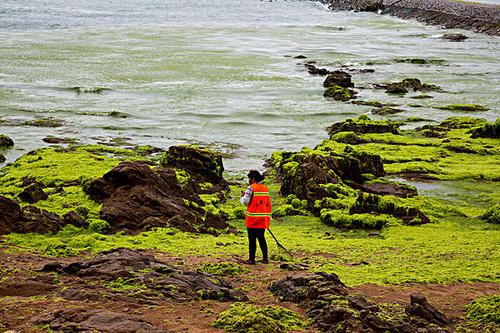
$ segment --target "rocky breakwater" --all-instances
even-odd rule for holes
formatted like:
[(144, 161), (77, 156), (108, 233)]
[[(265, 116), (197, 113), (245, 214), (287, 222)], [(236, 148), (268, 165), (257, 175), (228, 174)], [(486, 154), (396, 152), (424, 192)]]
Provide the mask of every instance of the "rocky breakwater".
[(110, 233), (123, 232), (134, 234), (156, 227), (174, 227), (183, 231), (213, 233), (219, 230), (228, 230), (224, 214), (214, 209), (211, 203), (215, 197), (218, 203), (224, 200), (225, 193), (230, 189), (222, 176), (223, 167), (221, 154), (193, 146), (173, 146), (162, 156), (158, 167), (158, 156), (145, 156), (144, 151), (157, 151), (145, 148), (138, 151), (88, 145), (69, 148), (48, 148), (36, 150), (23, 156), (15, 162), (3, 168), (0, 180), (0, 233), (55, 233), (69, 223), (79, 227), (87, 227), (94, 231)]
[(400, 1), (396, 0), (320, 0), (332, 10), (348, 10), (377, 12), (391, 15), (406, 19), (413, 19), (430, 24), (442, 26), (446, 28), (457, 28), (466, 29), (493, 35), (500, 35), (500, 5), (481, 4), (472, 2), (445, 0), (404, 0)]

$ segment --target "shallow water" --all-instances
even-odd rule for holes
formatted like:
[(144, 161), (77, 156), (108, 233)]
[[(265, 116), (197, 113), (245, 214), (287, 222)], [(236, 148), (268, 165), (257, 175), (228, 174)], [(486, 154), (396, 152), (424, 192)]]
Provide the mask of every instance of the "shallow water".
[[(346, 64), (352, 68), (373, 68), (376, 73), (352, 74), (356, 87), (368, 87), (373, 83), (400, 80), (416, 76), (425, 82), (441, 86), (444, 91), (430, 93), (434, 99), (415, 100), (408, 97), (390, 96), (381, 90), (359, 89), (359, 99), (398, 103), (407, 112), (390, 117), (397, 121), (414, 115), (439, 121), (451, 116), (472, 114), (443, 111), (433, 107), (448, 104), (482, 104), (491, 110), (473, 114), (494, 121), (500, 114), (500, 39), (465, 31), (447, 30), (370, 13), (330, 12), (317, 2), (244, 0), (227, 2), (219, 0), (193, 1), (88, 1), (80, 4), (68, 1), (32, 1), (4, 0), (0, 5), (0, 117), (11, 125), (0, 127), (0, 132), (11, 136), (16, 142), (15, 148), (3, 152), (10, 162), (31, 149), (47, 146), (41, 139), (48, 136), (76, 138), (80, 143), (93, 143), (124, 137), (137, 144), (149, 144), (163, 148), (180, 143), (202, 143), (235, 156), (224, 161), (226, 169), (232, 172), (257, 167), (275, 150), (297, 150), (304, 146), (315, 146), (328, 136), (324, 129), (332, 123), (370, 111), (370, 107), (326, 100), (322, 95), (324, 78), (310, 75), (294, 56), (303, 55), (332, 70)], [(64, 127), (44, 128), (20, 125), (38, 117), (50, 117), (65, 120)], [(448, 32), (461, 32), (471, 37), (464, 42), (456, 43), (442, 40), (438, 37)], [(420, 58), (434, 61), (425, 65), (397, 63), (394, 59)], [(80, 92), (73, 87), (107, 88), (100, 93)], [(408, 106), (417, 103), (424, 106), (417, 108)], [(113, 111), (119, 112), (119, 117), (111, 116)]]

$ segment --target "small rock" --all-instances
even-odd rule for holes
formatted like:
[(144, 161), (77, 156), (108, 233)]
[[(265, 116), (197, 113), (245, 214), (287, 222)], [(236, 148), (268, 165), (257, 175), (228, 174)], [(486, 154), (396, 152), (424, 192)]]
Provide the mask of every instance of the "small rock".
[(439, 38), (444, 39), (446, 39), (452, 41), (462, 41), (466, 39), (468, 39), (468, 37), (463, 34), (459, 33), (456, 33), (452, 34), (445, 34)]

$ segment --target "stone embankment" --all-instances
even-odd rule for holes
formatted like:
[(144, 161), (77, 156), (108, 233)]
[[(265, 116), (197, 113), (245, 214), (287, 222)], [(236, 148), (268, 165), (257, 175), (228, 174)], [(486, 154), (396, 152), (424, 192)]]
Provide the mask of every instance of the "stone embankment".
[(395, 16), (406, 19), (414, 19), (428, 24), (437, 25), (447, 28), (460, 28), (493, 35), (500, 36), (500, 6), (489, 4), (481, 4), (468, 2), (447, 0), (319, 0), (333, 10), (372, 11)]

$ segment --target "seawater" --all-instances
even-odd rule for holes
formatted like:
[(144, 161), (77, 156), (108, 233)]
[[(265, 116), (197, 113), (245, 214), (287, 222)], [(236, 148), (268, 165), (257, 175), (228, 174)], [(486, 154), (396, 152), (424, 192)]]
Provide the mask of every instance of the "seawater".
[[(311, 76), (301, 63), (315, 60), (318, 67), (337, 69), (346, 66), (357, 69), (372, 68), (374, 73), (352, 75), (360, 99), (395, 103), (407, 111), (390, 117), (393, 121), (415, 116), (440, 121), (448, 117), (471, 114), (439, 110), (434, 107), (449, 104), (482, 104), (490, 110), (473, 114), (494, 121), (500, 114), (500, 39), (467, 31), (448, 30), (372, 13), (331, 12), (317, 2), (307, 1), (210, 0), (94, 1), (79, 2), (60, 0), (45, 1), (3, 0), (0, 4), (0, 119), (7, 120), (8, 126), (0, 126), (0, 131), (16, 140), (15, 148), (3, 152), (9, 163), (32, 149), (48, 146), (41, 140), (48, 136), (76, 138), (79, 143), (97, 143), (125, 137), (134, 144), (147, 144), (164, 148), (177, 144), (202, 144), (232, 155), (224, 161), (227, 171), (237, 173), (260, 166), (275, 150), (298, 150), (305, 146), (313, 147), (328, 137), (325, 128), (335, 122), (369, 112), (372, 108), (328, 100), (323, 97), (323, 77)], [(406, 97), (388, 95), (382, 90), (371, 89), (371, 84), (399, 80), (414, 76), (425, 82), (442, 86), (443, 92), (430, 92), (434, 99), (416, 100)], [(44, 128), (21, 125), (40, 116), (64, 120), (65, 125), (57, 128)], [(443, 33), (462, 32), (471, 38), (459, 43), (439, 39)], [(100, 93), (79, 93), (73, 87), (104, 88)], [(395, 61), (413, 58), (429, 60), (429, 64), (421, 65)], [(424, 106), (417, 108), (411, 107), (415, 102)], [(307, 56), (305, 60), (295, 59), (299, 55)]]

